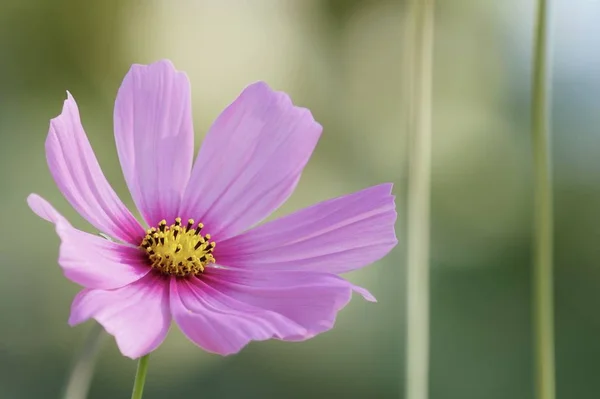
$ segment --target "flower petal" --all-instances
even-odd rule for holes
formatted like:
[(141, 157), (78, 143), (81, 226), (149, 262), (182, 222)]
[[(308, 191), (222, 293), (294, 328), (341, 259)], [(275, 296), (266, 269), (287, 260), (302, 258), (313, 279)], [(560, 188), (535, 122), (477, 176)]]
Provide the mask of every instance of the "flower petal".
[(73, 207), (96, 228), (103, 232), (127, 242), (138, 244), (144, 233), (143, 228), (123, 204), (107, 181), (103, 174), (81, 124), (78, 108), (72, 96), (68, 93), (68, 97), (65, 101), (62, 112), (59, 116), (51, 120), (49, 132), (46, 142), (46, 155), (50, 171), (60, 190)]
[(126, 181), (138, 208), (149, 225), (154, 226), (162, 219), (173, 220), (176, 216), (182, 196), (189, 178), (193, 157), (193, 126), (192, 122), (190, 84), (185, 73), (177, 71), (170, 61), (164, 60), (147, 66), (134, 64), (125, 77), (118, 92), (114, 113), (114, 126), (116, 143), (119, 157)]
[(57, 233), (61, 239), (58, 262), (67, 278), (76, 283), (88, 288), (109, 289), (117, 288), (131, 283), (147, 275), (151, 268), (143, 263), (142, 253), (136, 248), (109, 241), (103, 238), (83, 232), (75, 228), (44, 199), (37, 195), (33, 194), (28, 197), (28, 204), (35, 213), (55, 224)]
[(248, 86), (234, 102), (223, 111), (211, 128), (199, 152), (182, 205), (182, 217), (202, 221), (211, 235), (219, 239), (227, 238), (248, 228), (265, 218), (286, 200), (295, 188), (303, 169), (315, 147), (322, 129), (308, 110), (294, 106), (286, 93), (272, 91), (265, 83), (260, 82)]
[(36, 194), (30, 194), (27, 198), (27, 202), (33, 212), (41, 218), (45, 220), (54, 224), (62, 223), (70, 225), (70, 224), (50, 203), (40, 196)]
[(326, 201), (260, 226), (240, 235), (218, 243), (215, 252), (215, 258), (220, 265), (243, 268), (300, 270), (311, 270), (332, 273), (343, 273), (365, 266), (383, 257), (397, 244), (394, 228), (397, 215), (395, 208), (394, 198), (391, 194), (392, 184), (382, 184), (348, 195)]
[(102, 325), (109, 334), (115, 336), (117, 344), (122, 354), (133, 359), (146, 355), (154, 350), (162, 343), (168, 332), (171, 320), (169, 305), (169, 279), (151, 272), (143, 278), (129, 285), (113, 290), (84, 289), (75, 298), (72, 304), (69, 324), (73, 326), (92, 318)]
[(299, 337), (307, 334), (306, 329), (281, 314), (265, 309), (250, 305), (223, 294), (197, 278), (185, 280), (171, 279), (171, 311), (174, 319), (182, 331), (188, 338), (206, 351), (223, 355), (235, 354), (251, 341), (259, 341), (274, 338), (283, 339), (288, 336)]
[(326, 273), (295, 271), (271, 271), (267, 273), (259, 271), (234, 270), (211, 268), (206, 270), (203, 280), (214, 289), (229, 297), (238, 301), (264, 310), (278, 313), (293, 322), (305, 328), (306, 334), (292, 334), (278, 338), (288, 341), (298, 341), (307, 339), (332, 328), (335, 322), (337, 314), (350, 301), (352, 292), (356, 291), (369, 301), (376, 302), (375, 298), (364, 288), (354, 286), (349, 282), (338, 276)]

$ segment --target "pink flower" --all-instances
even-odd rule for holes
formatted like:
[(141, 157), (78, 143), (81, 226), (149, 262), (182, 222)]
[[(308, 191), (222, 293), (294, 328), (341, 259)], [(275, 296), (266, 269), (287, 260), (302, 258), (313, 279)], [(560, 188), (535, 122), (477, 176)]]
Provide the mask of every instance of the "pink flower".
[(394, 229), (396, 214), (391, 184), (383, 184), (321, 203), (257, 227), (253, 227), (280, 206), (293, 191), (322, 131), (308, 110), (294, 106), (286, 94), (272, 90), (264, 83), (250, 84), (212, 125), (193, 166), (193, 135), (189, 81), (184, 73), (176, 71), (170, 61), (161, 61), (148, 66), (132, 65), (118, 93), (114, 113), (115, 139), (121, 166), (133, 199), (150, 230), (144, 228), (119, 199), (102, 172), (83, 129), (75, 101), (69, 93), (61, 114), (51, 121), (46, 144), (47, 161), (54, 180), (70, 204), (97, 229), (114, 238), (115, 242), (76, 229), (42, 197), (32, 193), (27, 200), (34, 213), (54, 224), (61, 241), (58, 261), (67, 278), (85, 288), (73, 300), (69, 324), (76, 325), (93, 317), (114, 337), (122, 354), (135, 359), (149, 353), (162, 343), (173, 319), (189, 339), (205, 350), (224, 355), (238, 352), (250, 341), (272, 339), (302, 341), (332, 328), (337, 314), (349, 301), (354, 290), (370, 301), (376, 301), (370, 293), (336, 275), (354, 270), (380, 259), (397, 244)]

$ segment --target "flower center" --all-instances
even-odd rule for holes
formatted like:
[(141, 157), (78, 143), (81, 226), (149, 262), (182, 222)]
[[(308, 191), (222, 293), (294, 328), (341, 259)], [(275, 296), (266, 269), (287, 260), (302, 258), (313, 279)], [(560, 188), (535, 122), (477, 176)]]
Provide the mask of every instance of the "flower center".
[(210, 242), (211, 234), (201, 235), (203, 226), (201, 222), (194, 228), (194, 219), (189, 219), (186, 226), (182, 226), (180, 217), (175, 219), (175, 223), (168, 226), (166, 220), (162, 220), (157, 228), (153, 227), (149, 229), (140, 246), (146, 253), (153, 268), (164, 274), (180, 276), (197, 275), (203, 272), (206, 265), (216, 262), (212, 253), (216, 243)]

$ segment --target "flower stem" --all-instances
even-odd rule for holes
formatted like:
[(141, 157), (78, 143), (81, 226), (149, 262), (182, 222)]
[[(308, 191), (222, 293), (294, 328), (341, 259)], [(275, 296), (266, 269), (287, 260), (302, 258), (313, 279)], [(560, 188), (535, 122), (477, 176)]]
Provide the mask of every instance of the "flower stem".
[(149, 354), (140, 358), (138, 362), (137, 370), (132, 394), (131, 399), (141, 399), (142, 397), (144, 387), (145, 383), (148, 366)]
[(74, 362), (62, 395), (63, 399), (86, 399), (94, 372), (95, 364), (95, 359), (101, 343), (105, 335), (102, 326), (94, 322), (87, 337), (82, 350), (77, 357)]
[(434, 9), (434, 0), (413, 0), (410, 4), (408, 27), (406, 84), (409, 90), (408, 117), (409, 149), (407, 236), (407, 330), (406, 399), (428, 399), (429, 347), (429, 246), (431, 155), (433, 55)]
[(553, 217), (551, 147), (549, 113), (550, 96), (549, 92), (548, 43), (548, 9), (546, 0), (538, 0), (537, 13), (535, 25), (532, 100), (532, 136), (534, 156), (535, 204), (535, 220), (533, 287), (533, 301), (535, 351), (536, 399), (555, 399), (555, 389), (553, 295)]

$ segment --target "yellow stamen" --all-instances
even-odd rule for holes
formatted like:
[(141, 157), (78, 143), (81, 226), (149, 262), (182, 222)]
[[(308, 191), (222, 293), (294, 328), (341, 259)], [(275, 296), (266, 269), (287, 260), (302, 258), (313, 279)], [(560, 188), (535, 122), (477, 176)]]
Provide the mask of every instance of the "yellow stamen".
[(210, 243), (211, 234), (201, 235), (200, 233), (204, 225), (199, 222), (194, 230), (194, 219), (189, 219), (186, 226), (181, 225), (182, 219), (177, 217), (174, 224), (168, 226), (166, 220), (160, 221), (157, 228), (148, 229), (140, 246), (147, 254), (151, 267), (165, 274), (183, 277), (190, 275), (197, 275), (203, 272), (206, 265), (214, 263), (215, 259), (212, 253), (216, 245), (215, 241)]

